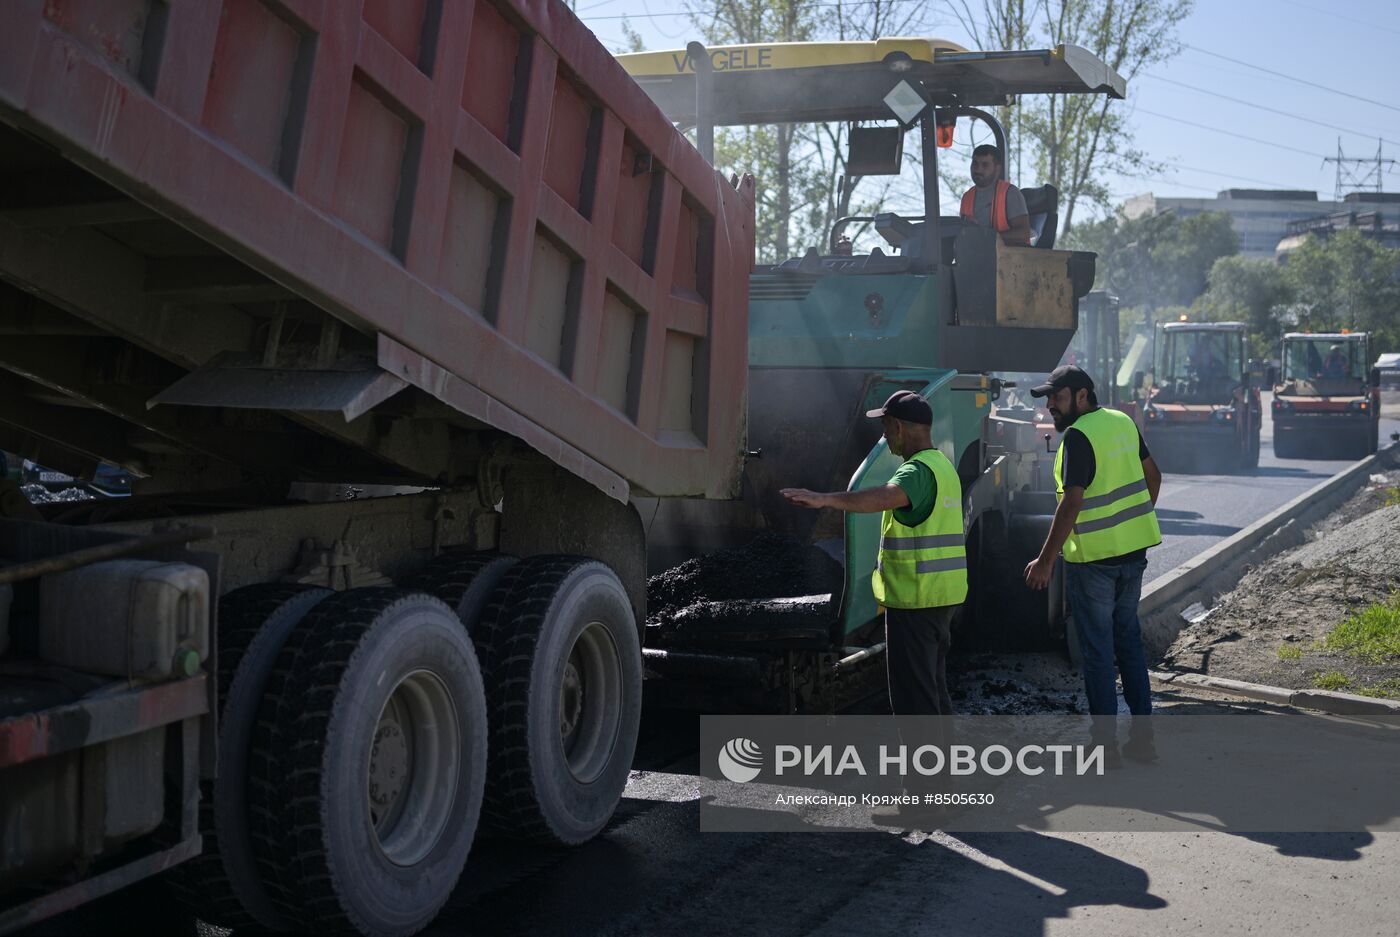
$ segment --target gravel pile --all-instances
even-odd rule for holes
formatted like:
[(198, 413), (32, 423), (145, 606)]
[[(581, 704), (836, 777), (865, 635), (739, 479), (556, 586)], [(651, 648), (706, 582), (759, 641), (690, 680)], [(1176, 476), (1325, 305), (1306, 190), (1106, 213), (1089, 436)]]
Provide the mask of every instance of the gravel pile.
[(1311, 540), (1248, 571), (1232, 591), (1220, 598), (1207, 617), (1183, 630), (1162, 660), (1164, 667), (1298, 689), (1314, 686), (1320, 674), (1338, 672), (1349, 681), (1343, 688), (1356, 692), (1400, 677), (1400, 661), (1369, 664), (1322, 648), (1319, 642), (1342, 621), (1371, 604), (1388, 598), (1400, 591), (1400, 505), (1386, 505), (1400, 485), (1400, 471), (1379, 474), (1335, 513), (1311, 530)]
[(1289, 564), (1307, 569), (1318, 569), (1340, 565), (1376, 576), (1400, 576), (1400, 504), (1373, 511), (1285, 555), (1284, 559)]

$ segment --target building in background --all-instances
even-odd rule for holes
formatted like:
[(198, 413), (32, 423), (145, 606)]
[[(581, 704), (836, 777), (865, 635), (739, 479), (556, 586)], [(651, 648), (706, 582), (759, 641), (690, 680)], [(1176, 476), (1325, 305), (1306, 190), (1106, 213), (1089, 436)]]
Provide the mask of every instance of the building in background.
[(1213, 198), (1190, 198), (1158, 197), (1149, 193), (1128, 199), (1123, 208), (1124, 216), (1130, 219), (1171, 211), (1183, 218), (1207, 212), (1220, 212), (1228, 215), (1240, 240), (1240, 252), (1242, 256), (1275, 257), (1283, 240), (1301, 232), (1290, 230), (1290, 224), (1316, 221), (1340, 214), (1360, 216), (1375, 212), (1378, 225), (1381, 210), (1388, 207), (1391, 218), (1400, 216), (1400, 193), (1357, 192), (1347, 195), (1342, 202), (1319, 200), (1317, 192), (1304, 190), (1226, 189)]
[(1276, 257), (1283, 263), (1289, 253), (1301, 246), (1310, 234), (1325, 239), (1340, 231), (1352, 229), (1388, 248), (1400, 248), (1400, 197), (1396, 197), (1388, 212), (1371, 209), (1360, 211), (1353, 209), (1296, 221), (1289, 222), (1286, 236), (1280, 240), (1276, 249)]

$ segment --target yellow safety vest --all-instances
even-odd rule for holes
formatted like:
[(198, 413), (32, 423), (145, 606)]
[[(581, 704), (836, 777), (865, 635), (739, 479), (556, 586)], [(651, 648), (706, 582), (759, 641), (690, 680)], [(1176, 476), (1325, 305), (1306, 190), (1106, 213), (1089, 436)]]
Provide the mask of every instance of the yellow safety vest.
[(884, 511), (877, 566), (872, 578), (874, 596), (880, 605), (888, 608), (911, 609), (958, 605), (966, 599), (968, 589), (961, 485), (956, 471), (949, 460), (938, 449), (926, 449), (910, 457), (932, 470), (936, 484), (935, 503), (928, 517), (920, 524), (910, 527), (896, 520), (892, 511)]
[[(1085, 492), (1082, 506), (1074, 527), (1062, 550), (1066, 562), (1093, 562), (1161, 544), (1161, 535), (1139, 454), (1139, 435), (1132, 418), (1118, 410), (1101, 408), (1080, 416), (1072, 426), (1085, 435), (1095, 455), (1095, 476)], [(1055, 459), (1054, 472), (1058, 497), (1064, 494), (1063, 472), (1064, 445), (1062, 441)]]

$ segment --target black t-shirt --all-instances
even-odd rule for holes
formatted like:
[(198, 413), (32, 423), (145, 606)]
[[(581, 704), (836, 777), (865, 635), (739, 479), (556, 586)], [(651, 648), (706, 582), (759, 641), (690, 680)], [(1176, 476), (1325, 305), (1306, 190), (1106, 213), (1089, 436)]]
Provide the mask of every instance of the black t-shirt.
[[(1063, 434), (1061, 446), (1063, 452), (1062, 465), (1062, 476), (1064, 488), (1079, 487), (1087, 489), (1095, 477), (1096, 461), (1092, 446), (1083, 432), (1070, 426)], [(1146, 547), (1126, 554), (1094, 561), (1105, 565), (1119, 565), (1146, 558)], [(1144, 461), (1151, 455), (1139, 431), (1139, 458)]]

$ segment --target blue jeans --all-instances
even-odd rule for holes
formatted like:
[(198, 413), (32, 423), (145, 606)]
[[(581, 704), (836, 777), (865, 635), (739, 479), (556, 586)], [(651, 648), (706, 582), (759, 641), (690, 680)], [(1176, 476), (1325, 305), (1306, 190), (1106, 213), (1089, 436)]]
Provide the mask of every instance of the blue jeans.
[(1138, 615), (1142, 578), (1147, 564), (1145, 559), (1120, 565), (1085, 563), (1064, 563), (1066, 592), (1078, 635), (1086, 693), (1091, 715), (1115, 715), (1117, 711), (1115, 680), (1115, 668), (1121, 677), (1125, 700), (1132, 715), (1149, 715), (1151, 711), (1150, 686)]

